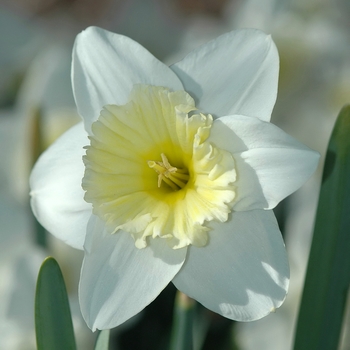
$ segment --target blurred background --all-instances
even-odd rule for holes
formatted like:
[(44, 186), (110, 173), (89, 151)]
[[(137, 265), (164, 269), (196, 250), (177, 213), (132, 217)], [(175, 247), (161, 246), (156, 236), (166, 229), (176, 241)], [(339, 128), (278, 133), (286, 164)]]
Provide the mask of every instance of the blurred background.
[[(39, 266), (47, 255), (55, 256), (63, 270), (70, 298), (78, 349), (93, 349), (95, 335), (86, 326), (80, 315), (77, 292), (82, 253), (66, 246), (49, 235), (44, 239), (37, 237), (37, 227), (29, 208), (28, 179), (31, 168), (38, 154), (48, 146), (63, 132), (79, 120), (74, 103), (70, 81), (70, 66), (72, 46), (76, 35), (88, 26), (95, 25), (130, 37), (144, 46), (158, 58), (168, 64), (178, 61), (189, 51), (227, 31), (248, 27), (258, 28), (272, 35), (280, 54), (281, 65), (278, 100), (271, 121), (305, 144), (321, 153), (322, 160), (317, 172), (304, 187), (278, 206), (276, 213), (285, 240), (291, 267), (290, 292), (284, 305), (275, 313), (259, 321), (248, 323), (235, 323), (210, 312), (198, 305), (199, 322), (207, 329), (207, 336), (196, 340), (196, 349), (287, 350), (292, 348), (294, 329), (312, 235), (313, 224), (325, 151), (335, 119), (342, 106), (350, 101), (350, 2), (346, 0), (94, 0), (0, 0), (0, 301), (0, 349), (35, 349), (35, 338), (33, 314), (35, 286)], [(170, 286), (144, 311), (111, 333), (111, 349), (167, 349), (172, 319), (172, 312), (175, 288)], [(341, 350), (350, 349), (349, 335), (343, 332)]]

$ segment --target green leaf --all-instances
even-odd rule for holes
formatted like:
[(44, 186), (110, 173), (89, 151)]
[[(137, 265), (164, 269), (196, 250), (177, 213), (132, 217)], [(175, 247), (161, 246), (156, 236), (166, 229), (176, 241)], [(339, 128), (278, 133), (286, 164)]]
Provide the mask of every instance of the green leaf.
[(62, 274), (58, 264), (54, 258), (48, 256), (44, 261), (40, 269), (36, 286), (35, 309), (35, 322), (37, 346), (38, 350), (60, 350), (64, 349), (67, 350), (76, 349), (74, 334), (69, 304), (65, 286)]
[(109, 342), (110, 330), (102, 330), (98, 335), (94, 350), (108, 350), (109, 346)]
[(329, 144), (326, 157), (313, 238), (298, 321), (294, 349), (299, 350), (308, 350), (337, 349), (339, 341), (345, 306), (347, 293), (350, 281), (350, 106), (345, 106), (341, 111), (336, 122)]

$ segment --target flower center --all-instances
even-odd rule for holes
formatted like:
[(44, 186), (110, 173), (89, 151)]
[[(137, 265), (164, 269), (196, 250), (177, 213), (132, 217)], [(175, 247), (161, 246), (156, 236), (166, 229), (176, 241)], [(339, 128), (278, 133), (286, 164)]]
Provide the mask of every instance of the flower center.
[(180, 169), (172, 166), (169, 162), (167, 158), (164, 153), (161, 153), (161, 157), (162, 161), (147, 161), (149, 167), (155, 170), (156, 173), (158, 173), (158, 187), (160, 187), (163, 180), (169, 187), (171, 187), (175, 191), (184, 188), (187, 183), (189, 179), (189, 175), (187, 169)]

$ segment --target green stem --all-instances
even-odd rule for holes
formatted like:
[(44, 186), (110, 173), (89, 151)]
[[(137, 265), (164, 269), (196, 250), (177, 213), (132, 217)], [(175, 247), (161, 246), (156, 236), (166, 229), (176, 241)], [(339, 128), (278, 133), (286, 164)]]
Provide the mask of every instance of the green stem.
[[(44, 150), (43, 133), (42, 126), (43, 120), (43, 116), (41, 108), (37, 107), (38, 108), (33, 108), (32, 113), (32, 123), (30, 133), (31, 131), (31, 143), (30, 147), (31, 153), (31, 162), (32, 168), (38, 159), (41, 154)], [(37, 220), (33, 217), (34, 224), (35, 238), (35, 242), (40, 246), (45, 248), (47, 246), (46, 237), (46, 231)]]
[(109, 348), (109, 344), (110, 330), (108, 329), (106, 330), (104, 330), (100, 331), (97, 337), (97, 338), (94, 350), (108, 350)]
[(174, 317), (172, 334), (171, 337), (170, 350), (193, 350), (193, 323), (195, 307), (195, 301), (183, 293), (178, 291), (176, 296), (175, 303)]

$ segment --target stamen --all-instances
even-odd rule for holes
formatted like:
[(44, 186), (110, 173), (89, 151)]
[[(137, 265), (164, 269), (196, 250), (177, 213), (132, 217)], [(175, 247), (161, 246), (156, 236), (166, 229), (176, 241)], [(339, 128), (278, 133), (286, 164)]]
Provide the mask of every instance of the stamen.
[(185, 187), (189, 179), (189, 175), (187, 169), (180, 169), (172, 166), (169, 162), (167, 158), (164, 153), (161, 153), (162, 162), (156, 161), (148, 161), (148, 166), (153, 169), (158, 173), (158, 187), (160, 187), (162, 182), (163, 181), (174, 190), (176, 191), (180, 189)]

